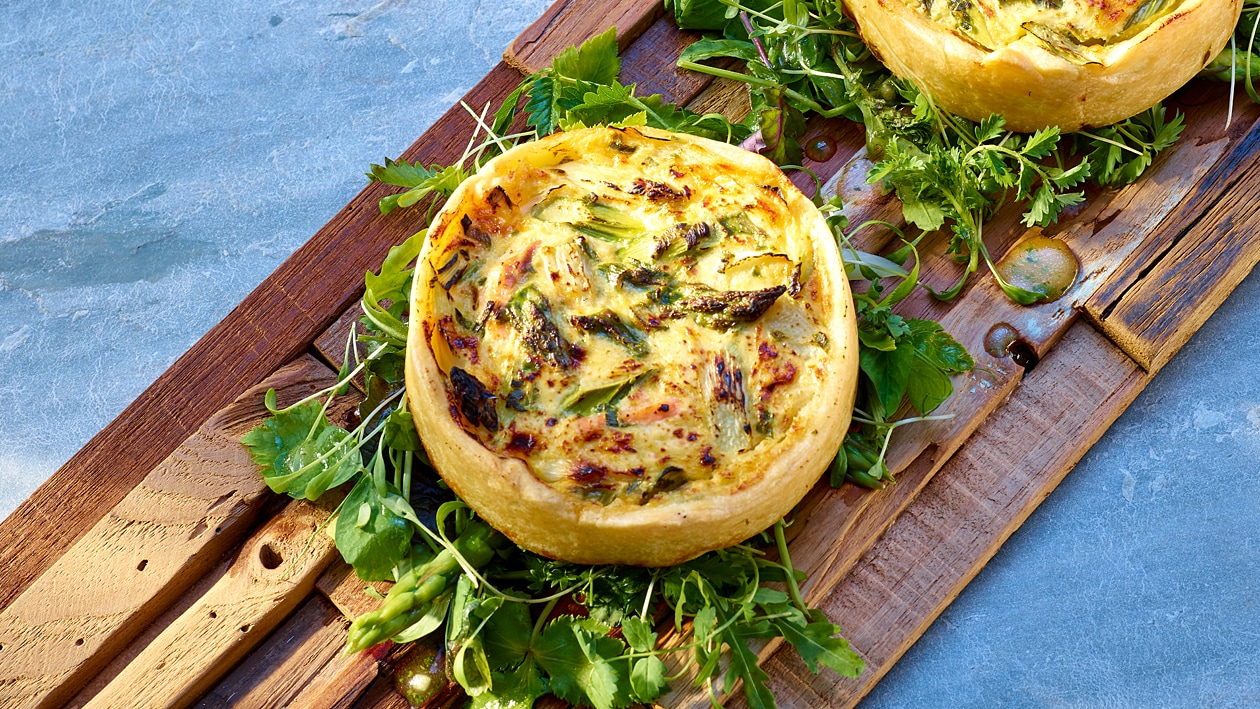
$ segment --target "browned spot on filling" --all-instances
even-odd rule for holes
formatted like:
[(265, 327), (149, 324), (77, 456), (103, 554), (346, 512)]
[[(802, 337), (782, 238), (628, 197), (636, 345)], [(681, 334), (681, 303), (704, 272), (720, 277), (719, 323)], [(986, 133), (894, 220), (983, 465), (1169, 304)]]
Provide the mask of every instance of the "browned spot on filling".
[(533, 451), (537, 444), (537, 439), (533, 434), (522, 432), (513, 432), (510, 440), (505, 447), (505, 450), (521, 454), (527, 456)]

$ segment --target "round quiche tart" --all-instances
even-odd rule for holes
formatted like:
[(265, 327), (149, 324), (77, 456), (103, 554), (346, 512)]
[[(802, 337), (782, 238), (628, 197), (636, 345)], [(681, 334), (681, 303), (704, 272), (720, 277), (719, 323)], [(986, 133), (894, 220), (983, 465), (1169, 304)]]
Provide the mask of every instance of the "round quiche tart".
[(834, 238), (820, 213), (773, 164), (758, 155), (715, 141), (639, 127), (599, 127), (560, 133), (510, 149), (462, 183), (436, 217), (416, 265), (406, 366), (409, 405), (432, 463), (458, 496), (519, 546), (553, 558), (591, 564), (669, 565), (745, 540), (787, 513), (818, 479), (838, 448), (850, 421), (857, 376), (856, 321), (848, 284)]
[(1066, 132), (1114, 123), (1147, 109), (1185, 84), (1223, 49), (1239, 18), (1243, 0), (841, 0), (868, 45), (892, 72), (917, 84), (942, 108), (976, 121), (995, 113), (1003, 114), (1012, 130), (1031, 131), (1056, 124)]

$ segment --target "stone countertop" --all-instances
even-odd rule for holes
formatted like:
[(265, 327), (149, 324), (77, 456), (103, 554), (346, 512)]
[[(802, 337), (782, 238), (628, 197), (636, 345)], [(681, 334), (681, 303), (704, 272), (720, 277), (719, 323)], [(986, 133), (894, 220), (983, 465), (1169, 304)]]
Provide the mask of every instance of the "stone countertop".
[[(546, 8), (546, 0), (499, 4), (454, 0), (297, 0), (265, 3), (92, 1), (19, 4), (7, 9), (0, 65), (0, 373), (0, 517), (5, 516), (361, 189), (367, 165), (399, 154), (493, 65), (503, 47)], [(863, 704), (872, 707), (1223, 707), (1260, 705), (1260, 379), (1260, 279), (1249, 277)]]

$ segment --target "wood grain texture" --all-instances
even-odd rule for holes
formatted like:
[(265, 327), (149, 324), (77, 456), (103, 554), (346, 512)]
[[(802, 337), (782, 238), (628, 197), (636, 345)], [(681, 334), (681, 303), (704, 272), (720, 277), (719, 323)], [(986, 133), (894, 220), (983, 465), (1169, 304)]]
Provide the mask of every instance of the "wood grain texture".
[(1229, 191), (1242, 181), (1255, 179), (1255, 156), (1260, 149), (1260, 105), (1241, 101), (1227, 130), (1225, 120), (1229, 100), (1217, 83), (1195, 82), (1174, 96), (1172, 107), (1185, 111), (1188, 128), (1174, 150), (1180, 150), (1187, 144), (1198, 146), (1211, 143), (1219, 145), (1222, 154), (1206, 166), (1198, 183), (1183, 196), (1182, 203), (1169, 213), (1158, 230), (1148, 233), (1139, 248), (1128, 254), (1123, 264), (1086, 304), (1086, 310), (1099, 319), (1155, 264), (1162, 260), (1193, 225)]
[(505, 51), (503, 57), (507, 64), (524, 74), (531, 74), (549, 66), (557, 55), (571, 45), (575, 45), (616, 26), (619, 49), (623, 49), (633, 42), (664, 10), (661, 0), (557, 0), (543, 15), (514, 40)]
[(326, 683), (346, 661), (339, 654), (344, 644), (348, 623), (338, 609), (318, 594), (312, 594), (294, 614), (279, 627), (235, 669), (196, 703), (196, 709), (280, 709), (291, 706), (298, 695)]
[(700, 38), (699, 34), (678, 29), (670, 17), (666, 16), (658, 19), (646, 28), (640, 37), (622, 53), (622, 67), (620, 81), (626, 85), (635, 84), (637, 95), (661, 94), (665, 102), (686, 105), (713, 81), (710, 76), (676, 68), (675, 60), (684, 47)]
[(0, 705), (7, 707), (58, 706), (73, 694), (222, 556), (245, 537), (269, 491), (239, 439), (268, 415), (262, 401), (267, 388), (276, 388), (281, 402), (291, 403), (336, 381), (332, 372), (311, 358), (303, 357), (239, 396), (235, 402), (220, 411), (151, 472), (99, 522), (40, 577), (39, 582), (0, 614)]
[(327, 536), (317, 533), (337, 502), (326, 498), (315, 504), (295, 500), (250, 538), (226, 575), (129, 663), (126, 668), (85, 705), (90, 709), (145, 707), (186, 707), (191, 705), (255, 647), (309, 595), (319, 574), (338, 556), (335, 548)]
[(1218, 143), (1227, 146), (1222, 156), (1204, 173), (1195, 189), (1156, 231), (1146, 237), (1118, 274), (1081, 306), (1084, 312), (1115, 342), (1144, 368), (1153, 373), (1161, 369), (1260, 260), (1260, 218), (1254, 205), (1260, 203), (1260, 168), (1252, 158), (1260, 146), (1260, 108), (1248, 104), (1230, 132), (1222, 131)]
[[(365, 331), (359, 320), (363, 313), (360, 303), (356, 302), (349, 307), (330, 327), (318, 336), (312, 344), (312, 351), (333, 370), (339, 369), (345, 359), (347, 345), (352, 329), (361, 336)], [(368, 350), (359, 342), (357, 348), (359, 357), (365, 356)], [(356, 387), (362, 388), (362, 376), (355, 378)]]
[[(361, 296), (364, 271), (379, 265), (390, 247), (415, 233), (415, 216), (403, 210), (382, 217), (375, 204), (393, 188), (372, 183), (358, 195), (123, 411), (0, 524), (0, 610), (10, 603), (128, 493), (152, 469), (215, 412), (243, 391), (300, 355)], [(447, 164), (460, 156), (475, 122), (460, 106), (448, 110), (404, 155), (407, 160)], [(471, 106), (501, 102), (519, 83), (519, 74), (500, 63), (464, 97)], [(319, 264), (319, 278), (312, 277), (311, 264)]]
[(1260, 202), (1260, 169), (1256, 169), (1246, 183), (1239, 183), (1194, 224), (1156, 264), (1105, 313), (1101, 321), (1102, 331), (1148, 371), (1153, 373), (1161, 369), (1190, 338), (1260, 260), (1260, 212), (1255, 208)]
[(345, 709), (355, 704), (363, 693), (380, 677), (388, 676), (391, 669), (412, 651), (411, 645), (397, 645), (391, 642), (387, 642), (343, 660), (339, 666), (325, 681), (302, 692), (291, 705), (292, 709)]
[(864, 675), (853, 681), (827, 672), (814, 677), (792, 653), (779, 651), (765, 664), (781, 707), (847, 707), (856, 704), (956, 596), (1055, 487), (1149, 381), (1149, 376), (1087, 324), (1078, 323), (1027, 378), (1007, 403), (986, 420), (974, 436), (945, 466), (820, 606), (839, 625), (868, 664)]
[(385, 595), (393, 584), (389, 582), (365, 582), (358, 578), (351, 566), (343, 562), (338, 562), (331, 565), (317, 580), (316, 587), (346, 617), (352, 619), (379, 608), (381, 600), (368, 595), (365, 590), (369, 585)]

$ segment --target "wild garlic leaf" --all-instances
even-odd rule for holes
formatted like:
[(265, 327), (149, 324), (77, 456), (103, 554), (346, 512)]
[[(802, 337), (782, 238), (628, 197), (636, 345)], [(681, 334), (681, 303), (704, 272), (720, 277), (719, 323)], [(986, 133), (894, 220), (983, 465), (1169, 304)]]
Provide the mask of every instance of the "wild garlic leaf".
[(344, 560), (353, 567), (359, 578), (365, 581), (393, 580), (393, 569), (409, 554), (414, 530), (411, 525), (384, 505), (371, 478), (365, 475), (358, 482), (344, 501), (335, 528), (335, 543)]
[(717, 38), (706, 37), (696, 41), (686, 47), (681, 53), (677, 60), (696, 62), (714, 58), (725, 57), (734, 58), (749, 62), (759, 61), (756, 47), (751, 41), (735, 39)]

